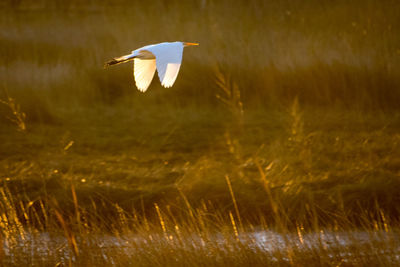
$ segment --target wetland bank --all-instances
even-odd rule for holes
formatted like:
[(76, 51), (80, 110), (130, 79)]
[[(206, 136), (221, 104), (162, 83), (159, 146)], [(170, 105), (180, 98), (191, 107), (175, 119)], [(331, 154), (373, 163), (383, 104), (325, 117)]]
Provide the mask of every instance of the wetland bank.
[[(400, 65), (399, 3), (395, 1), (320, 1), (296, 2), (238, 1), (202, 1), (196, 2), (156, 1), (149, 5), (119, 1), (114, 3), (73, 1), (68, 3), (44, 1), (6, 1), (1, 5), (0, 30), (0, 216), (1, 260), (3, 265), (93, 265), (170, 266), (320, 265), (343, 266), (366, 265), (398, 265), (398, 241), (400, 186)], [(184, 55), (182, 68), (174, 87), (166, 89), (154, 82), (144, 95), (134, 88), (131, 65), (103, 71), (102, 67), (105, 60), (146, 44), (176, 40), (191, 40), (201, 44), (195, 52)]]

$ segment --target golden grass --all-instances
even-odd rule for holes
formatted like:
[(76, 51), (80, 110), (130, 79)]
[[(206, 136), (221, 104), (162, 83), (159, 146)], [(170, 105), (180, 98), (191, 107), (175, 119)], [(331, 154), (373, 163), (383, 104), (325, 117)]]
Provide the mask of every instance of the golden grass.
[[(341, 266), (398, 264), (398, 232), (400, 209), (394, 204), (399, 202), (400, 138), (399, 132), (400, 68), (399, 1), (309, 1), (305, 2), (223, 1), (128, 3), (122, 0), (114, 3), (83, 4), (78, 1), (52, 2), (44, 1), (4, 1), (0, 19), (0, 102), (0, 238), (7, 246), (0, 248), (0, 261), (6, 265), (82, 265), (187, 266), (209, 266), (322, 265)], [(173, 88), (164, 89), (156, 78), (145, 95), (134, 89), (131, 64), (103, 70), (104, 61), (146, 44), (174, 40), (200, 42), (199, 48), (186, 50), (180, 74)], [(255, 240), (243, 237), (246, 232), (272, 230), (279, 231), (285, 244), (272, 252), (256, 248)], [(324, 240), (327, 235), (354, 229), (364, 231), (370, 238), (368, 242), (341, 246), (327, 246)], [(104, 234), (128, 243), (126, 247), (100, 247)], [(36, 246), (43, 234), (49, 234), (54, 247)], [(307, 245), (307, 235), (317, 234), (314, 248)], [(57, 240), (64, 235), (61, 247)]]
[[(110, 265), (149, 266), (233, 266), (253, 265), (257, 266), (306, 265), (304, 264), (331, 266), (361, 266), (366, 264), (394, 266), (398, 264), (398, 229), (386, 223), (383, 213), (380, 219), (370, 226), (365, 226), (355, 231), (348, 231), (348, 224), (342, 225), (339, 221), (331, 228), (316, 228), (311, 231), (305, 230), (302, 224), (297, 224), (297, 234), (291, 234), (289, 229), (283, 228), (278, 232), (271, 231), (270, 225), (262, 224), (257, 226), (249, 225), (244, 228), (239, 228), (232, 213), (225, 214), (215, 209), (209, 201), (196, 210), (189, 209), (191, 216), (178, 216), (170, 212), (170, 205), (163, 208), (155, 203), (152, 211), (159, 219), (143, 224), (147, 217), (135, 210), (127, 212), (115, 205), (116, 216), (111, 219), (97, 214), (96, 205), (89, 210), (79, 206), (69, 217), (54, 201), (47, 210), (41, 209), (35, 204), (21, 205), (28, 214), (24, 218), (29, 219), (22, 228), (23, 221), (14, 213), (18, 209), (16, 199), (6, 188), (2, 188), (0, 205), (2, 210), (0, 223), (4, 240), (4, 247), (1, 255), (2, 264), (9, 266), (32, 265), (53, 265), (96, 266), (102, 264)], [(46, 223), (46, 231), (38, 232), (34, 217), (42, 216), (41, 212), (46, 212), (51, 219)], [(73, 186), (70, 193), (75, 200)], [(63, 229), (64, 234), (60, 233), (58, 225)]]
[(9, 96), (7, 92), (5, 92), (6, 97), (4, 101), (0, 99), (0, 104), (2, 104), (8, 107), (11, 113), (10, 117), (8, 117), (9, 120), (15, 124), (16, 124), (18, 130), (23, 131), (27, 130), (26, 129), (26, 125), (25, 123), (26, 115), (25, 113), (21, 111), (19, 103), (18, 105), (13, 98)]

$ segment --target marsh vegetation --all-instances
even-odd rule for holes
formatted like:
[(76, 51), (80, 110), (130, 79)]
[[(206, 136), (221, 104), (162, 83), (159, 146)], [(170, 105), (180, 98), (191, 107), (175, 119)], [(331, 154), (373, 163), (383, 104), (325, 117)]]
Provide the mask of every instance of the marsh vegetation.
[[(149, 4), (142, 1), (83, 2), (77, 1), (4, 1), (0, 6), (0, 235), (3, 246), (0, 250), (0, 259), (5, 266), (47, 265), (218, 266), (313, 265), (349, 266), (370, 264), (391, 266), (399, 264), (400, 138), (400, 35), (400, 2), (371, 0), (363, 1), (200, 1), (196, 2), (156, 1)], [(174, 87), (165, 90), (155, 78), (145, 95), (134, 88), (131, 64), (103, 70), (103, 62), (147, 44), (175, 40), (201, 43), (199, 47), (184, 52), (182, 68)]]

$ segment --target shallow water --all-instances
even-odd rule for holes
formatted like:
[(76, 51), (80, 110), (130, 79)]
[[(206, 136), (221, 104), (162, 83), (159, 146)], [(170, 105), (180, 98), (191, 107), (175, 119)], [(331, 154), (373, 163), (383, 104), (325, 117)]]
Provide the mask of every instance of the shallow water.
[[(242, 249), (251, 249), (271, 254), (281, 251), (286, 251), (290, 248), (305, 252), (322, 250), (329, 251), (341, 250), (340, 255), (346, 262), (346, 258), (351, 258), (351, 252), (346, 252), (349, 247), (383, 247), (376, 244), (391, 242), (397, 244), (396, 255), (400, 255), (400, 237), (397, 233), (380, 231), (373, 232), (359, 231), (344, 231), (340, 232), (324, 231), (301, 234), (297, 233), (281, 234), (275, 231), (261, 231), (245, 232), (236, 237), (231, 235), (214, 234), (205, 238), (197, 234), (186, 236), (182, 239), (176, 235), (154, 234), (144, 236), (132, 234), (120, 235), (122, 236), (93, 234), (75, 239), (80, 250), (83, 246), (92, 256), (113, 265), (116, 257), (115, 252), (122, 255), (132, 255), (132, 253), (146, 250), (149, 246), (158, 249), (172, 248), (190, 251), (214, 249), (233, 251), (238, 248), (237, 244)], [(61, 264), (67, 264), (76, 260), (67, 238), (61, 234), (43, 233), (30, 233), (13, 240), (3, 240), (3, 251), (4, 257), (3, 263), (13, 265), (32, 264), (39, 259), (42, 264), (48, 259)]]

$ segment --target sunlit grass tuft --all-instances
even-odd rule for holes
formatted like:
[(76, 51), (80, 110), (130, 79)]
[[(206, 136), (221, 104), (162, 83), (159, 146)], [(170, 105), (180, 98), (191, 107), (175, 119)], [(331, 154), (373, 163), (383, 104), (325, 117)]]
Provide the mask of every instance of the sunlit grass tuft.
[(11, 98), (8, 94), (4, 89), (6, 96), (4, 100), (0, 98), (0, 104), (2, 104), (9, 108), (10, 113), (11, 111), (11, 116), (6, 117), (16, 125), (18, 130), (21, 131), (25, 131), (26, 129), (25, 118), (26, 120), (26, 114), (22, 111), (21, 110), (20, 105), (16, 103), (15, 99)]

